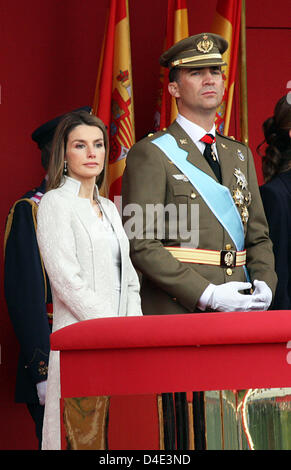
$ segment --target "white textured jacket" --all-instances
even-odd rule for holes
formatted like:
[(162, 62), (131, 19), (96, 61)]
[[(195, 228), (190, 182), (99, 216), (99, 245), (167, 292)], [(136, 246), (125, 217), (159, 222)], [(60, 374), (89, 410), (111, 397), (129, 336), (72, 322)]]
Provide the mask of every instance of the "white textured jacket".
[[(135, 316), (142, 315), (140, 302), (138, 277), (132, 265), (129, 255), (129, 243), (123, 228), (120, 216), (115, 205), (109, 200), (99, 196), (103, 212), (111, 222), (114, 231), (119, 241), (121, 257), (121, 287), (118, 311), (114, 310), (116, 291), (113, 286), (114, 280), (112, 253), (108, 238), (104, 237), (104, 232), (100, 233), (98, 218), (89, 200), (79, 197), (80, 182), (72, 178), (66, 177), (62, 186), (45, 194), (40, 202), (37, 219), (37, 237), (40, 250), (50, 281), (53, 300), (53, 331), (79, 321), (102, 317), (127, 316)], [(59, 401), (60, 395), (59, 352), (51, 351), (49, 361), (49, 365), (43, 436), (43, 449), (60, 449), (60, 424)]]
[(104, 234), (98, 233), (98, 220), (89, 200), (79, 197), (80, 182), (66, 176), (64, 185), (57, 189), (50, 191), (44, 195), (39, 206), (37, 236), (41, 254), (51, 283), (54, 308), (54, 316), (53, 329), (55, 330), (78, 321), (101, 317), (141, 315), (138, 277), (132, 265), (129, 255), (129, 243), (123, 228), (120, 216), (114, 204), (109, 200), (99, 196), (103, 211), (111, 222), (119, 241), (121, 254), (121, 287), (119, 311), (112, 310), (114, 305), (112, 284), (114, 279), (112, 265), (109, 261), (112, 255), (108, 239), (104, 238)]

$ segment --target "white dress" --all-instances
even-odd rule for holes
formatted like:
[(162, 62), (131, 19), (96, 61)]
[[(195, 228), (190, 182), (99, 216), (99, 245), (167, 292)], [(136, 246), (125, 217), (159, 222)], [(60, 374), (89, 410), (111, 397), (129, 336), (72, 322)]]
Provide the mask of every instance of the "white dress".
[[(65, 182), (60, 188), (50, 191), (44, 195), (39, 206), (37, 236), (41, 254), (50, 280), (53, 300), (53, 331), (76, 322), (100, 317), (129, 316), (141, 315), (138, 277), (129, 258), (129, 243), (123, 228), (120, 217), (115, 205), (107, 199), (98, 196), (103, 214), (102, 219), (98, 218), (89, 200), (79, 197), (80, 182), (65, 176)], [(42, 449), (55, 450), (60, 449), (60, 384), (59, 351), (51, 351), (49, 362)]]

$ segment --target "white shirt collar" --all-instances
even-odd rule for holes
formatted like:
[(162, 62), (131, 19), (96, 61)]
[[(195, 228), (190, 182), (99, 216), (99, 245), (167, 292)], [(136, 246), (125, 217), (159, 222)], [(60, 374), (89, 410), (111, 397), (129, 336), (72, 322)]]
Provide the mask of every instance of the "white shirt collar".
[(212, 128), (208, 133), (205, 129), (189, 120), (180, 114), (179, 113), (176, 119), (176, 120), (186, 133), (188, 134), (195, 144), (200, 141), (200, 140), (205, 134), (209, 133), (215, 136), (215, 125), (214, 123)]

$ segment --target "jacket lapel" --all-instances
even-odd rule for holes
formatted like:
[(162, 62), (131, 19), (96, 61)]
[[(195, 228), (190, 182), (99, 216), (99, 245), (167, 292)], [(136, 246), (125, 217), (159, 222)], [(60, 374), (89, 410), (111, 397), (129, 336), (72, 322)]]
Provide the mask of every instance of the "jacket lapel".
[(122, 305), (124, 305), (126, 293), (126, 285), (124, 281), (126, 278), (126, 271), (128, 268), (127, 260), (128, 258), (128, 244), (127, 246), (128, 241), (123, 229), (118, 210), (115, 210), (106, 204), (101, 202), (101, 205), (104, 216), (107, 216), (107, 218), (110, 222), (117, 239), (120, 249), (121, 271), (120, 270), (121, 278), (121, 287), (119, 307), (119, 312)]
[(110, 222), (119, 244), (121, 255), (121, 262), (123, 266), (123, 264), (124, 258), (126, 254), (124, 243), (122, 241), (121, 223), (119, 214), (117, 210), (113, 212), (113, 211), (110, 207), (105, 204), (101, 203), (102, 209), (104, 216), (106, 216), (108, 221)]
[(75, 200), (74, 209), (77, 216), (84, 228), (88, 233), (90, 237), (94, 236), (94, 230), (95, 228), (93, 224), (94, 219), (93, 210), (90, 203), (88, 199), (82, 198), (76, 198)]
[(195, 144), (189, 136), (175, 120), (174, 123), (169, 126), (168, 131), (175, 139), (179, 147), (188, 153), (187, 160), (208, 175), (217, 181), (217, 180), (212, 170), (204, 157)]
[(234, 177), (234, 168), (235, 160), (233, 154), (229, 145), (227, 141), (222, 137), (216, 133), (216, 146), (220, 164), (221, 168), (222, 180), (222, 184), (225, 186), (230, 187), (232, 181)]

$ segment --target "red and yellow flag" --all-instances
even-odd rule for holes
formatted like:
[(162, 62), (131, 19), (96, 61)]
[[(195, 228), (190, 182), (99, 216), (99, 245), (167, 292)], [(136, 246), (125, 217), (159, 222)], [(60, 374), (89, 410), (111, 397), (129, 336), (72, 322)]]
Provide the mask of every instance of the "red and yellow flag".
[[(174, 44), (189, 35), (188, 28), (188, 19), (187, 0), (168, 0), (166, 35), (164, 47), (164, 51), (168, 49)], [(168, 126), (173, 122), (177, 115), (177, 109), (175, 100), (168, 92), (168, 82), (169, 84), (168, 75), (169, 71), (163, 67), (160, 67), (160, 85), (158, 99), (157, 110), (155, 114), (155, 119), (154, 126), (155, 130), (163, 129)]]
[(128, 151), (135, 141), (134, 114), (132, 87), (132, 76), (129, 19), (128, 8), (128, 0), (110, 0), (110, 6), (107, 26), (103, 42), (93, 105), (93, 113), (99, 117), (107, 127), (110, 140), (110, 151), (108, 173), (109, 198), (113, 200), (114, 196), (121, 194), (121, 185), (122, 177), (125, 166), (125, 160)]
[(225, 93), (221, 104), (216, 115), (216, 125), (217, 129), (221, 134), (228, 135), (229, 125), (232, 107), (235, 79), (237, 67), (239, 43), (241, 14), (241, 0), (218, 0), (214, 20), (212, 25), (211, 32), (221, 35), (228, 41), (229, 45), (227, 51), (223, 54), (223, 58), (227, 65), (225, 68)]

